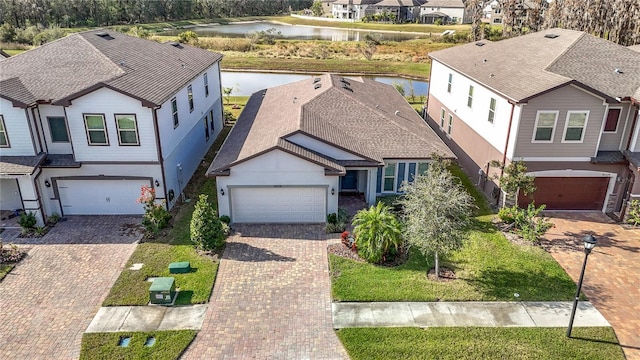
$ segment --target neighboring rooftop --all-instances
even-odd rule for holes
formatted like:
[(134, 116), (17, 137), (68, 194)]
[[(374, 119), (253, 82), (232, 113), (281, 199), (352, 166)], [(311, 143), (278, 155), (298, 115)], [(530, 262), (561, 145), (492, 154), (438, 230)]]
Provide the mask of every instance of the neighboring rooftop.
[(362, 162), (371, 165), (382, 165), (384, 159), (399, 159), (403, 158), (428, 159), (435, 151), (447, 157), (454, 157), (448, 148), (398, 92), (394, 87), (370, 79), (350, 78), (327, 74), (261, 91), (252, 95), (234, 127), (208, 171), (212, 175), (224, 174), (233, 165), (277, 148), (322, 165), (330, 172), (343, 172), (347, 163), (314, 153), (288, 141), (287, 137), (300, 133), (332, 145), (362, 158)]
[(436, 8), (440, 7), (447, 8), (464, 8), (464, 4), (462, 0), (425, 0), (421, 6), (426, 8), (427, 7), (432, 7)]
[(65, 105), (71, 100), (85, 93), (104, 86), (141, 100), (147, 106), (158, 106), (198, 75), (221, 59), (222, 55), (186, 45), (174, 43), (159, 43), (122, 34), (115, 31), (102, 29), (76, 33), (3, 60), (0, 75), (0, 97), (11, 100), (16, 105), (25, 107), (36, 102), (41, 102)]
[[(430, 53), (432, 58), (490, 88), (515, 102), (525, 102), (529, 99), (554, 88), (572, 83), (600, 94), (612, 101), (616, 98), (636, 97), (640, 92), (640, 53), (606, 40), (582, 32), (555, 28), (496, 42), (483, 40)], [(485, 46), (476, 46), (481, 42)]]

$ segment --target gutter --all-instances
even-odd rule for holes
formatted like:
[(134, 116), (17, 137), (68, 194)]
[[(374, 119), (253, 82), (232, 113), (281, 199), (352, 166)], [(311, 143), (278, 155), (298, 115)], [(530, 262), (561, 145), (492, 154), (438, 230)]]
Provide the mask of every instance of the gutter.
[(161, 167), (161, 174), (162, 178), (163, 190), (165, 202), (165, 208), (169, 211), (169, 201), (167, 197), (167, 184), (165, 178), (165, 174), (163, 154), (162, 153), (160, 137), (158, 123), (157, 110), (161, 107), (159, 106), (152, 109), (152, 113), (154, 126), (154, 130), (156, 139), (156, 143), (158, 159)]
[[(515, 107), (515, 103), (511, 102), (512, 108), (511, 107), (510, 117), (509, 121), (507, 134), (505, 143), (505, 147), (503, 152), (502, 165), (500, 175), (501, 179), (504, 173), (504, 167), (506, 164), (506, 159), (507, 155), (506, 155), (508, 148), (509, 144), (509, 140), (512, 126), (513, 118)], [(500, 197), (498, 196), (496, 199), (496, 206), (497, 204), (498, 206)]]

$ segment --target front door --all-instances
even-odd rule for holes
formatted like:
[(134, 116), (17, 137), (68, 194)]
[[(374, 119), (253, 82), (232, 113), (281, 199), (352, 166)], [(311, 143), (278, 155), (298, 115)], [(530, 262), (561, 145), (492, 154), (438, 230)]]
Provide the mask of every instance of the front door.
[(349, 192), (353, 192), (357, 191), (357, 179), (358, 171), (356, 170), (348, 170), (345, 175), (341, 178), (341, 190), (344, 191)]

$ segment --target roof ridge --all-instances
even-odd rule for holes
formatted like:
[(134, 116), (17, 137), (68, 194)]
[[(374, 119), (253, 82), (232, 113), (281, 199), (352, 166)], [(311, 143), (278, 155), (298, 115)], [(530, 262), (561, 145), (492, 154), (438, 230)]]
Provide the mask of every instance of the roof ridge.
[[(81, 34), (89, 33), (91, 31), (79, 32), (81, 33), (72, 34), (72, 36), (78, 36), (82, 41), (86, 43), (102, 58), (107, 60), (114, 68), (118, 70), (119, 75), (104, 81), (103, 82), (105, 83), (114, 79), (122, 76), (128, 73), (124, 70), (116, 63), (93, 44)], [(126, 34), (121, 34), (124, 35)]]
[(582, 32), (576, 39), (553, 59), (552, 60), (544, 69), (544, 71), (546, 71), (559, 75), (561, 75), (554, 72), (547, 70), (549, 69), (555, 64), (572, 49), (576, 46), (577, 43), (581, 40), (587, 35), (589, 35), (584, 32)]

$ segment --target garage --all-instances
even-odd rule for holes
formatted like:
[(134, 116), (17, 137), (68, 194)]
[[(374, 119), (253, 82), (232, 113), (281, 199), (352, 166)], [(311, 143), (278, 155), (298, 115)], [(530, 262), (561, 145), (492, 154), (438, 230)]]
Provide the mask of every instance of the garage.
[(326, 221), (326, 187), (288, 187), (239, 187), (230, 189), (232, 221), (238, 223), (321, 223)]
[[(547, 210), (602, 210), (606, 197), (610, 177), (536, 177), (534, 181), (536, 189), (532, 197), (535, 201), (536, 205), (541, 204), (545, 204)], [(519, 200), (520, 206), (527, 206), (531, 201), (531, 197), (527, 197), (520, 195)]]
[(106, 215), (129, 214), (144, 214), (143, 204), (135, 202), (140, 196), (140, 190), (142, 185), (150, 186), (150, 181), (145, 179), (135, 180), (126, 179), (94, 180), (72, 180), (58, 180), (57, 184), (63, 215)]

